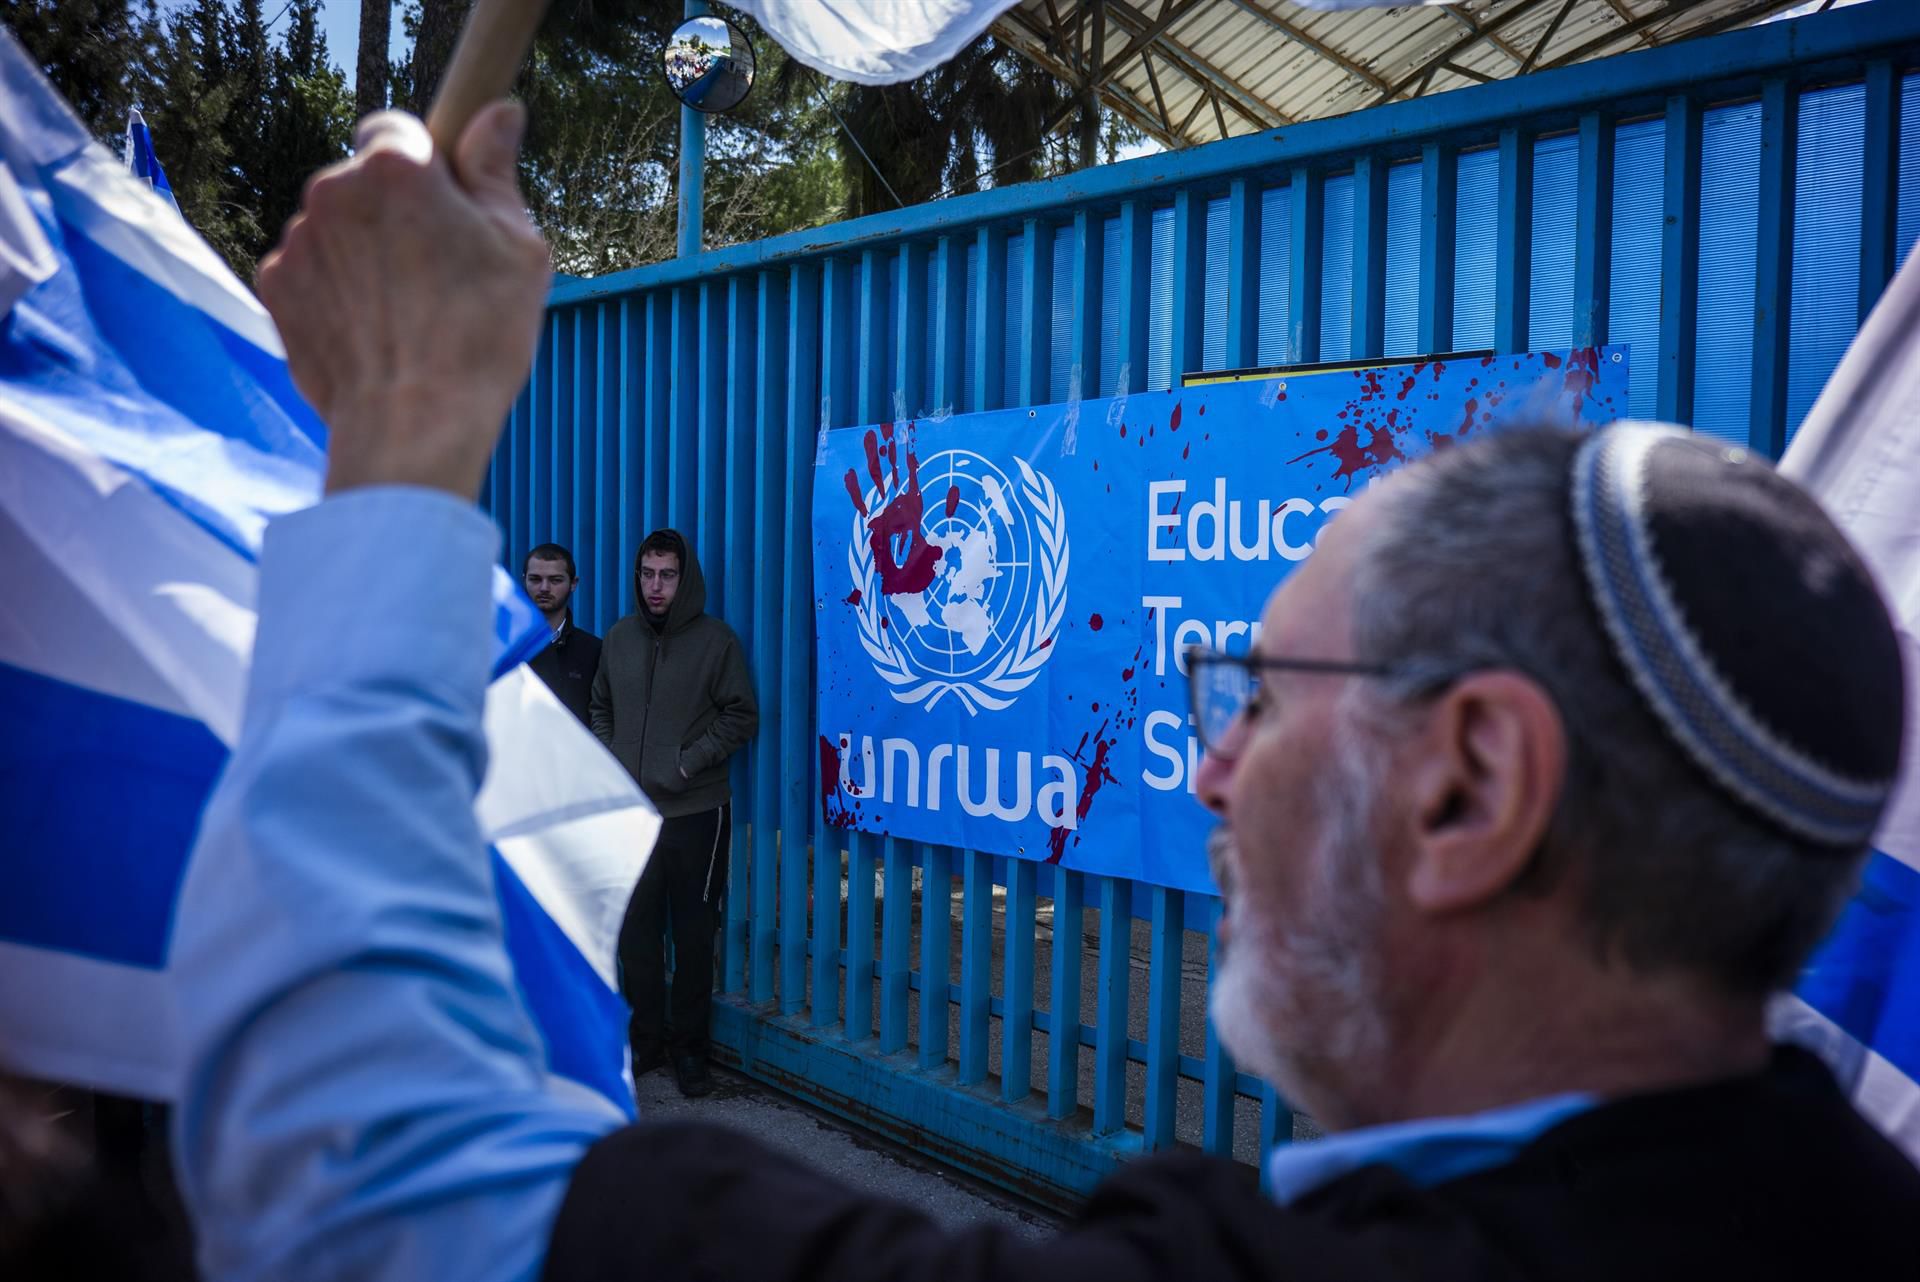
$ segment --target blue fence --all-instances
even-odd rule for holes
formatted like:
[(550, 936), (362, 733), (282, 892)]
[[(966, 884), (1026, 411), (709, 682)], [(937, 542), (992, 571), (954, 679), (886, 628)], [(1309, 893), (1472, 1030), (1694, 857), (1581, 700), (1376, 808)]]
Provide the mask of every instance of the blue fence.
[(1268, 1088), (1234, 1069), (1203, 1017), (1214, 903), (1156, 888), (829, 829), (820, 823), (809, 539), (814, 453), (820, 428), (1167, 387), (1183, 371), (1274, 363), (1609, 342), (1632, 345), (1632, 409), (1779, 453), (1920, 227), (1920, 6), (1877, 3), (859, 220), (556, 288), (534, 370), (501, 445), (484, 497), (506, 531), (509, 559), (550, 538), (571, 546), (582, 568), (578, 616), (600, 631), (631, 604), (631, 559), (648, 529), (671, 524), (692, 536), (708, 568), (709, 602), (745, 638), (764, 714), (760, 737), (735, 765), (736, 830), (715, 1027), (723, 1055), (770, 1081), (960, 1167), (1053, 1203), (1068, 1204), (1127, 1154), (1187, 1142), (1244, 1159), (1295, 1136), (1296, 1120)]

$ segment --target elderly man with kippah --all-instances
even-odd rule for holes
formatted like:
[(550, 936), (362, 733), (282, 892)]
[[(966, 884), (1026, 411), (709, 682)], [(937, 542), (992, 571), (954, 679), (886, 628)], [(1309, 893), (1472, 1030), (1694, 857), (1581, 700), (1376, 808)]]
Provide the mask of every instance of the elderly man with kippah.
[[(1173, 1279), (1913, 1276), (1920, 1173), (1855, 1113), (1819, 1061), (1769, 1040), (1766, 1016), (1849, 896), (1899, 766), (1903, 684), (1893, 626), (1861, 560), (1815, 503), (1761, 460), (1673, 430), (1510, 431), (1414, 464), (1357, 500), (1271, 600), (1251, 656), (1193, 655), (1195, 716), (1208, 751), (1197, 790), (1222, 822), (1211, 852), (1227, 905), (1213, 1015), (1239, 1063), (1272, 1080), (1333, 1134), (1273, 1155), (1264, 1192), (1234, 1163), (1185, 1151), (1131, 1161), (1051, 1240), (942, 1228), (916, 1209), (848, 1188), (739, 1132), (699, 1123), (624, 1126), (547, 1078), (506, 971), (472, 800), (481, 778), (488, 577), (498, 531), (471, 505), (504, 410), (527, 372), (547, 279), (511, 177), (517, 116), (499, 109), (478, 119), (451, 164), (418, 147), (418, 124), (387, 116), (368, 128), (359, 158), (322, 178), (260, 279), (301, 382), (333, 428), (329, 499), (268, 531), (254, 672), (270, 674), (202, 830), (203, 850), (263, 888), (348, 884), (365, 911), (315, 925), (301, 952), (227, 931), (216, 943), (247, 951), (208, 1012), (180, 1125), (184, 1179), (209, 1277), (509, 1279)], [(370, 538), (409, 549), (405, 571), (368, 586), (338, 572)], [(382, 632), (346, 666), (303, 637), (358, 626)], [(404, 791), (367, 759), (408, 762)], [(354, 610), (311, 586), (351, 581)], [(377, 1086), (334, 1087), (348, 1069)]]

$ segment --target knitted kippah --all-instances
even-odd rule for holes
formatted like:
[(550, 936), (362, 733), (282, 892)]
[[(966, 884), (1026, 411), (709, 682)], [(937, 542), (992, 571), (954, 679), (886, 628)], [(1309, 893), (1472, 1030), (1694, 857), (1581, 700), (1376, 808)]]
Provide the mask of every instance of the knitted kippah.
[(1903, 680), (1898, 644), (1889, 615), (1864, 563), (1813, 499), (1752, 453), (1676, 429), (1636, 424), (1603, 429), (1582, 445), (1573, 467), (1571, 511), (1585, 582), (1613, 648), (1661, 727), (1719, 787), (1770, 823), (1807, 843), (1851, 850), (1869, 843), (1897, 777), (1902, 733)]

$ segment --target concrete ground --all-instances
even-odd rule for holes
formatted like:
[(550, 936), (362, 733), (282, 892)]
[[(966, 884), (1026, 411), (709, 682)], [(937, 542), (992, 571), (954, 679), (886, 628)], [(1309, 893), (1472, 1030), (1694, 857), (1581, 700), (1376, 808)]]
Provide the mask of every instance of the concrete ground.
[(637, 1083), (636, 1094), (643, 1119), (701, 1120), (734, 1127), (806, 1160), (824, 1174), (856, 1188), (910, 1204), (950, 1228), (989, 1222), (1026, 1237), (1046, 1237), (1060, 1221), (1042, 1208), (966, 1176), (928, 1158), (882, 1140), (737, 1073), (714, 1066), (715, 1090), (710, 1096), (692, 1101), (681, 1097), (669, 1070), (651, 1072)]

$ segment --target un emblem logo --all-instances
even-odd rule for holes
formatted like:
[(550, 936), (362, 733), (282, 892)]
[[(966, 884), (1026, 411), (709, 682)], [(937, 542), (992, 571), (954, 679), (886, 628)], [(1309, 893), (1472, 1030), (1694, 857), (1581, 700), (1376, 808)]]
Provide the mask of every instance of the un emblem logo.
[(871, 467), (876, 483), (857, 500), (848, 553), (861, 644), (896, 700), (932, 709), (950, 694), (970, 713), (1004, 709), (1033, 681), (1049, 658), (1065, 611), (1069, 545), (1063, 508), (1051, 480), (1017, 458), (1018, 483), (986, 457), (955, 448), (919, 461), (909, 453), (905, 472)]

